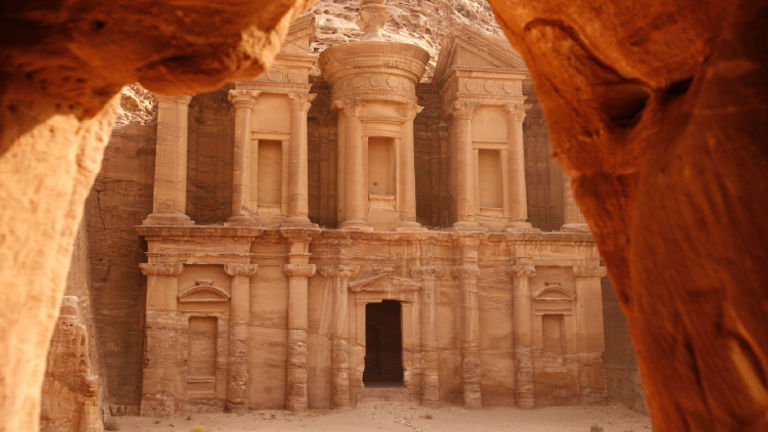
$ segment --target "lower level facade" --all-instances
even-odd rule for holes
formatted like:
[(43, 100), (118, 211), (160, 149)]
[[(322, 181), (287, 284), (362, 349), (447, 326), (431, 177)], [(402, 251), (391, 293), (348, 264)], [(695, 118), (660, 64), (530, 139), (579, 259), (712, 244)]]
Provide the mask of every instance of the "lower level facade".
[(301, 226), (269, 229), (249, 226), (141, 226), (137, 228), (147, 243), (148, 262), (140, 265), (147, 279), (147, 290), (141, 415), (167, 416), (176, 413), (252, 409), (346, 408), (365, 398), (367, 388), (398, 387), (408, 399), (427, 405), (456, 404), (472, 407), (503, 405), (525, 407), (595, 402), (605, 399), (604, 336), (600, 279), (605, 275), (591, 234), (574, 232), (492, 232), (482, 229), (462, 229), (366, 232)]

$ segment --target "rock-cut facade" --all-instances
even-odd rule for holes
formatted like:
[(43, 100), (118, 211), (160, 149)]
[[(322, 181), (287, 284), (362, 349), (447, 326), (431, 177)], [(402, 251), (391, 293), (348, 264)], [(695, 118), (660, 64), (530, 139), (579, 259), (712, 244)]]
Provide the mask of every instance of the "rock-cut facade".
[[(382, 40), (379, 35), (387, 10), (379, 1), (366, 1), (361, 9), (362, 40), (330, 46), (317, 57), (308, 53), (316, 25), (310, 15), (296, 20), (274, 65), (260, 77), (228, 86), (225, 99), (206, 96), (159, 97), (151, 212), (136, 229), (146, 245), (146, 260), (139, 266), (146, 284), (140, 414), (166, 417), (177, 412), (281, 408), (345, 408), (385, 390), (425, 405), (460, 404), (469, 407), (496, 405), (536, 406), (601, 401), (606, 395), (601, 279), (605, 276), (595, 244), (570, 196), (567, 181), (548, 164), (543, 120), (525, 119), (538, 109), (523, 60), (503, 39), (459, 27), (445, 37), (432, 81), (422, 80), (429, 54), (418, 46)], [(230, 121), (205, 121), (206, 109), (189, 112), (196, 103), (231, 110)], [(228, 137), (221, 160), (203, 157), (209, 137)], [(192, 122), (206, 126), (190, 131)]]

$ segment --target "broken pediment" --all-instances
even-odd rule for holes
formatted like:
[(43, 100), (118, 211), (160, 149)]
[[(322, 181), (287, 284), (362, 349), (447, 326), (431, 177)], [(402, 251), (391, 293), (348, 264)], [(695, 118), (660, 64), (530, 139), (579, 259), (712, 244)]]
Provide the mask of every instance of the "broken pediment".
[(506, 39), (497, 36), (484, 34), (466, 27), (460, 27), (448, 34), (444, 40), (439, 54), (434, 77), (435, 82), (440, 83), (446, 78), (452, 68), (485, 69), (511, 69), (526, 70), (526, 65), (522, 58)]
[(178, 301), (181, 303), (217, 303), (228, 302), (231, 296), (223, 289), (213, 285), (213, 280), (209, 279), (201, 279), (195, 281), (195, 286), (184, 290), (178, 295)]

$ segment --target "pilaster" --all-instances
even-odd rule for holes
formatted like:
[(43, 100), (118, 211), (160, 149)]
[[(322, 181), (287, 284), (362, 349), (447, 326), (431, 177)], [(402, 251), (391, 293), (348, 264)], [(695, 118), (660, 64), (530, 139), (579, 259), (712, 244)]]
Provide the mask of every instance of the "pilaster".
[(177, 311), (178, 277), (183, 272), (183, 264), (179, 263), (156, 264), (142, 263), (139, 267), (147, 279), (147, 295), (146, 302), (144, 360), (141, 406), (141, 415), (148, 416), (165, 417), (173, 415), (176, 409), (176, 401), (179, 393), (177, 373), (179, 369), (178, 356), (178, 335), (180, 326)]
[(573, 194), (571, 178), (563, 172), (563, 201), (564, 223), (561, 228), (561, 231), (576, 232), (590, 232), (589, 227), (584, 218), (576, 202)]
[(437, 280), (442, 276), (443, 270), (441, 266), (418, 266), (411, 269), (412, 278), (422, 281), (421, 310), (421, 333), (422, 369), (424, 373), (421, 399), (424, 406), (435, 407), (439, 405), (440, 399), (439, 372), (439, 356), (436, 323), (436, 312)]
[(529, 259), (522, 258), (508, 269), (508, 275), (513, 281), (514, 292), (513, 296), (514, 300), (514, 344), (516, 369), (515, 378), (515, 395), (516, 405), (520, 408), (535, 408), (535, 395), (532, 354), (533, 337), (532, 326), (532, 313), (530, 279), (536, 275), (536, 269)]
[(530, 231), (533, 227), (528, 221), (526, 187), (523, 124), (529, 105), (521, 104), (506, 104), (506, 108), (508, 123), (508, 151), (509, 183), (505, 192), (508, 196), (507, 202), (509, 207), (505, 209), (505, 215), (509, 220), (508, 230), (517, 231)]
[(284, 265), (283, 271), (288, 277), (288, 319), (287, 358), (286, 408), (292, 411), (302, 411), (308, 408), (307, 384), (308, 380), (307, 363), (308, 297), (308, 279), (316, 273), (316, 266), (309, 263), (310, 256), (308, 252), (310, 243), (313, 237), (319, 233), (319, 228), (281, 228), (281, 235), (289, 241), (288, 263)]
[(402, 126), (402, 134), (399, 164), (400, 162), (400, 197), (398, 197), (399, 207), (398, 211), (399, 215), (399, 221), (398, 230), (419, 230), (423, 227), (416, 221), (416, 204), (414, 135), (414, 119), (424, 108), (415, 103), (405, 103), (405, 120)]
[(478, 106), (476, 102), (462, 101), (456, 101), (451, 105), (449, 113), (453, 118), (452, 126), (454, 146), (454, 169), (456, 177), (455, 183), (456, 189), (456, 226), (475, 225), (474, 216), (477, 212), (477, 197), (475, 196), (474, 165), (472, 134), (472, 117)]
[(581, 403), (592, 403), (605, 400), (607, 389), (603, 359), (604, 349), (605, 351), (601, 278), (606, 275), (606, 268), (599, 266), (598, 259), (580, 261), (573, 266), (575, 280), (576, 302), (577, 340), (576, 342), (579, 371), (579, 395)]
[(232, 277), (231, 286), (230, 309), (230, 330), (229, 337), (227, 391), (226, 403), (228, 408), (234, 411), (248, 410), (248, 328), (250, 317), (250, 278), (255, 275), (259, 266), (254, 264), (228, 263), (223, 266), (225, 272)]

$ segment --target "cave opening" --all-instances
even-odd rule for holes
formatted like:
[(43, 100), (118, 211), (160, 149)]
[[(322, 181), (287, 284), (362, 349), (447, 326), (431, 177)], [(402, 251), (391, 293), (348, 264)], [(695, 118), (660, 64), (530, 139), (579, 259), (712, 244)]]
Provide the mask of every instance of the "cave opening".
[(363, 377), (363, 381), (366, 387), (397, 387), (403, 385), (402, 348), (402, 308), (400, 302), (391, 300), (385, 300), (380, 303), (370, 303), (366, 305), (366, 346), (365, 365)]

